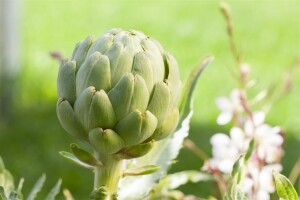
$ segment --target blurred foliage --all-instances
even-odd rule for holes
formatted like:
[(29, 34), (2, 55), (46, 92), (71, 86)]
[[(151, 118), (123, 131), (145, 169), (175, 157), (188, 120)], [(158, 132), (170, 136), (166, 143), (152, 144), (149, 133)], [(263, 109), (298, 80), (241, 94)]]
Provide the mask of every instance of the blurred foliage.
[[(197, 88), (195, 100), (195, 110), (191, 128), (190, 138), (200, 147), (210, 154), (210, 148), (209, 139), (212, 134), (218, 132), (228, 132), (229, 128), (217, 126), (215, 121), (218, 114), (214, 101), (217, 96), (228, 94), (237, 84), (232, 77), (228, 69), (234, 69), (234, 63), (228, 48), (228, 40), (225, 28), (225, 23), (219, 9), (219, 1), (215, 0), (208, 1), (139, 1), (135, 0), (111, 1), (101, 1), (91, 0), (87, 2), (78, 0), (46, 0), (42, 1), (30, 0), (23, 0), (20, 5), (21, 15), (21, 36), (22, 68), (12, 89), (13, 93), (13, 106), (11, 119), (0, 121), (0, 154), (17, 182), (23, 175), (27, 183), (23, 186), (26, 194), (29, 190), (26, 185), (33, 185), (35, 181), (44, 171), (48, 176), (47, 187), (52, 187), (60, 176), (63, 180), (62, 187), (70, 189), (77, 199), (83, 199), (91, 192), (93, 180), (92, 174), (87, 170), (72, 165), (59, 156), (58, 151), (68, 149), (69, 144), (73, 141), (61, 127), (56, 116), (56, 81), (59, 64), (49, 56), (49, 51), (59, 51), (66, 57), (70, 56), (76, 43), (91, 34), (98, 36), (104, 31), (113, 27), (120, 27), (124, 29), (135, 29), (140, 30), (160, 41), (166, 50), (170, 51), (177, 59), (184, 80), (188, 73), (201, 57), (209, 53), (215, 55), (215, 61), (204, 73)], [(228, 1), (232, 8), (237, 43), (246, 61), (253, 67), (251, 76), (257, 78), (258, 84), (254, 89), (255, 93), (282, 79), (285, 71), (294, 61), (295, 57), (300, 54), (300, 14), (299, 10), (300, 2), (296, 0), (276, 0), (252, 1)], [(286, 156), (283, 161), (284, 169), (284, 174), (288, 174), (299, 156), (299, 151), (295, 151), (300, 145), (299, 101), (300, 79), (299, 74), (295, 80), (292, 92), (273, 107), (266, 121), (270, 124), (283, 126), (287, 132)], [(198, 169), (203, 163), (184, 149), (171, 171)], [(211, 183), (199, 183), (180, 187), (184, 192), (204, 196), (211, 193)]]

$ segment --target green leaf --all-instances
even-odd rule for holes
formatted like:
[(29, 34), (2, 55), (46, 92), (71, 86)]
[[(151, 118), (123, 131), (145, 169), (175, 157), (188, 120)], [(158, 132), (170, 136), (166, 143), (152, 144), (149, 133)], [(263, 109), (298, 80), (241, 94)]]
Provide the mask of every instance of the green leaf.
[(150, 141), (146, 143), (143, 143), (133, 146), (125, 148), (119, 151), (118, 153), (114, 154), (114, 157), (117, 159), (129, 159), (141, 157), (148, 153), (153, 147), (154, 145), (154, 141)]
[(18, 184), (17, 190), (16, 191), (21, 199), (25, 199), (23, 197), (23, 195), (21, 191), (23, 187), (24, 179), (25, 178), (21, 178)]
[(7, 200), (7, 198), (5, 194), (4, 189), (1, 185), (0, 188), (0, 200)]
[(14, 191), (10, 193), (8, 200), (20, 200), (20, 197), (19, 199), (18, 195), (16, 191)]
[(13, 177), (10, 172), (6, 169), (3, 161), (1, 157), (0, 158), (0, 186), (2, 186), (5, 194), (7, 196), (15, 189)]
[(157, 187), (173, 190), (177, 188), (182, 185), (186, 184), (189, 182), (195, 183), (203, 181), (210, 181), (214, 180), (213, 176), (210, 174), (194, 170), (186, 170), (188, 171), (183, 171), (168, 175), (162, 179), (160, 181)]
[[(135, 159), (134, 163), (132, 163), (133, 167), (139, 167), (151, 164), (157, 165), (161, 167), (157, 172), (147, 175), (140, 177), (126, 177), (120, 180), (118, 196), (119, 200), (132, 199), (142, 199), (149, 194), (150, 190), (156, 185), (158, 180), (163, 177), (174, 159), (178, 156), (179, 150), (181, 149), (183, 141), (188, 135), (190, 119), (191, 119), (193, 111), (192, 110), (193, 98), (192, 98), (196, 83), (200, 75), (203, 70), (211, 61), (213, 57), (206, 57), (192, 72), (185, 86), (185, 90), (182, 94), (187, 96), (182, 98), (180, 106), (180, 111), (184, 113), (181, 114), (181, 118), (178, 126), (174, 134), (160, 141), (155, 142), (154, 147), (144, 156), (140, 158)], [(138, 190), (135, 188), (139, 188)]]
[(72, 151), (74, 156), (76, 156), (78, 159), (79, 160), (84, 163), (91, 166), (103, 166), (103, 164), (92, 155), (88, 152), (82, 149), (76, 144), (72, 143), (70, 146), (70, 147)]
[[(245, 154), (241, 154), (237, 161), (234, 164), (233, 169), (231, 174), (231, 178), (228, 185), (225, 193), (223, 197), (223, 200), (246, 200), (247, 198), (243, 191), (241, 190), (241, 186), (239, 185), (240, 184), (243, 177), (244, 173), (245, 166), (246, 168)], [(248, 149), (246, 154), (249, 152), (253, 151), (251, 148), (251, 144)]]
[(85, 163), (81, 161), (75, 156), (71, 153), (63, 151), (62, 151), (60, 152), (59, 152), (61, 156), (62, 156), (68, 160), (80, 166), (84, 167), (88, 169), (94, 169), (94, 167)]
[(93, 191), (90, 196), (90, 200), (117, 200), (117, 199), (116, 195), (109, 196), (107, 192), (107, 188), (103, 186), (101, 186), (101, 187)]
[(237, 177), (237, 184), (239, 184), (241, 180), (243, 171), (245, 167), (245, 154), (242, 154), (234, 164), (233, 167), (231, 175), (232, 178)]
[(298, 198), (297, 192), (296, 191), (291, 182), (283, 175), (274, 170), (273, 171), (273, 176), (275, 183), (276, 188), (278, 196), (282, 199), (285, 200), (297, 200)]
[(46, 175), (44, 173), (36, 182), (34, 186), (30, 192), (27, 198), (27, 200), (33, 200), (36, 198), (37, 192), (38, 194), (41, 190), (44, 184), (46, 179)]
[(165, 196), (170, 196), (175, 191), (175, 192), (177, 191), (173, 189), (175, 189), (182, 185), (186, 184), (189, 182), (195, 183), (203, 181), (209, 181), (214, 180), (213, 176), (210, 174), (194, 170), (189, 170), (187, 171), (183, 171), (165, 176), (164, 178), (160, 180), (156, 187), (152, 190), (150, 197), (149, 195), (149, 200), (153, 200), (160, 199)]
[(237, 183), (237, 177), (235, 177), (231, 179), (229, 183), (226, 191), (223, 197), (223, 200), (247, 200), (247, 198), (243, 191), (242, 191), (240, 186)]
[(256, 146), (255, 139), (254, 138), (250, 141), (249, 146), (245, 155), (245, 159), (244, 157), (246, 164), (248, 162), (252, 155), (254, 151)]
[(46, 197), (45, 200), (55, 200), (55, 198), (60, 191), (60, 189), (62, 181), (60, 178), (54, 187), (53, 187)]
[(0, 173), (1, 173), (5, 170), (5, 166), (3, 161), (0, 155)]
[(147, 165), (145, 166), (140, 167), (136, 168), (133, 168), (123, 171), (123, 176), (137, 176), (150, 174), (156, 172), (160, 167), (156, 165)]
[(192, 103), (194, 91), (199, 77), (205, 68), (211, 63), (214, 58), (213, 56), (207, 56), (202, 59), (191, 72), (183, 87), (181, 98), (179, 105), (180, 115), (180, 122), (186, 118), (192, 109)]
[(90, 198), (92, 200), (105, 200), (108, 194), (107, 195), (107, 191), (106, 187), (103, 186), (95, 190), (91, 193)]
[(74, 198), (71, 193), (68, 189), (63, 189), (63, 193), (65, 200), (74, 200)]

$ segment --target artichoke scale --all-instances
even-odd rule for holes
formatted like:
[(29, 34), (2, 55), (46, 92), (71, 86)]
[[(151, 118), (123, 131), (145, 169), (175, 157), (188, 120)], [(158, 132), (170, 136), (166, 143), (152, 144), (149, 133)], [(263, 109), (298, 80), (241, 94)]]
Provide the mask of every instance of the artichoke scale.
[(112, 86), (115, 86), (119, 81), (125, 73), (131, 72), (132, 68), (135, 51), (132, 46), (125, 46), (118, 60), (117, 66), (116, 67), (112, 72)]
[(129, 32), (128, 31), (128, 35), (123, 36), (122, 41), (122, 43), (126, 44), (126, 46), (131, 46), (135, 51), (135, 53), (140, 52), (143, 50), (140, 44), (140, 38), (139, 38), (135, 35)]
[(178, 108), (174, 108), (170, 113), (165, 119), (160, 126), (156, 129), (154, 133), (151, 137), (151, 139), (153, 139), (156, 141), (161, 140), (167, 137), (171, 134), (173, 133), (177, 126), (179, 119), (179, 112)]
[(138, 110), (136, 110), (132, 112), (118, 123), (115, 128), (116, 132), (122, 137), (125, 142), (125, 145), (128, 146), (132, 146), (138, 144), (142, 141), (143, 141), (143, 136), (141, 132), (142, 124), (142, 113)]
[(71, 57), (72, 59), (73, 61), (74, 59), (74, 57), (76, 53), (79, 48), (79, 46), (80, 46), (82, 42), (79, 42), (76, 44)]
[(124, 48), (123, 44), (119, 42), (115, 42), (105, 54), (106, 55), (107, 55), (110, 61), (110, 67), (111, 75), (113, 75), (114, 71), (117, 70), (117, 65), (118, 67), (119, 60), (124, 50)]
[(100, 90), (102, 89), (106, 91), (108, 91), (111, 87), (111, 77), (109, 60), (107, 56), (103, 55), (100, 52), (96, 52), (90, 56), (82, 66), (79, 70), (76, 76), (76, 90), (78, 96), (84, 89), (85, 89), (90, 86), (95, 86), (96, 90)]
[(89, 121), (88, 119), (89, 125), (89, 130), (90, 130), (97, 127), (108, 128), (112, 128), (116, 122), (116, 118), (114, 110), (112, 105), (105, 91), (101, 90), (95, 93), (92, 99), (90, 108), (89, 113)]
[(179, 102), (182, 88), (182, 84), (180, 80), (180, 76), (179, 69), (178, 65), (174, 57), (169, 53), (164, 53), (165, 70), (167, 73), (165, 74), (165, 78), (167, 82), (170, 89), (170, 103), (169, 110), (173, 109), (178, 103)]
[(87, 57), (88, 57), (94, 53), (97, 52), (101, 52), (99, 53), (103, 54), (110, 48), (113, 43), (113, 36), (110, 34), (105, 34), (101, 36), (92, 44), (87, 53)]
[(112, 88), (113, 89), (108, 92), (108, 96), (113, 106), (116, 115), (117, 121), (119, 121), (123, 118), (129, 113), (129, 109), (134, 89), (134, 76), (130, 73), (126, 73), (117, 84), (116, 86)]
[(133, 111), (137, 109), (142, 112), (144, 112), (146, 109), (149, 102), (150, 95), (145, 81), (140, 75), (135, 75), (134, 78), (134, 92), (131, 100), (130, 107), (129, 111)]
[(74, 55), (73, 60), (77, 61), (76, 62), (76, 70), (77, 72), (84, 61), (86, 57), (87, 52), (92, 44), (93, 42), (93, 38), (92, 36), (88, 36), (83, 42), (81, 42), (79, 46)]
[(143, 52), (140, 52), (135, 55), (133, 63), (132, 73), (135, 75), (137, 74), (141, 76), (145, 81), (146, 82), (149, 93), (152, 91), (154, 83), (153, 72), (151, 63), (147, 55)]
[[(164, 80), (165, 69), (164, 68), (164, 63), (159, 61), (161, 60), (157, 57), (151, 52), (145, 51), (145, 54), (148, 58), (151, 64), (151, 66), (153, 74), (153, 82), (156, 83)], [(161, 58), (161, 55), (160, 56)]]
[(167, 112), (170, 100), (170, 92), (167, 84), (163, 82), (159, 82), (155, 84), (151, 98), (149, 104), (147, 108), (151, 113), (155, 115), (158, 120), (159, 124), (162, 122)]
[(150, 142), (140, 144), (133, 146), (122, 149), (114, 155), (115, 158), (120, 159), (128, 159), (137, 158), (143, 156), (149, 152), (152, 148), (154, 145), (154, 141), (148, 141)]
[(142, 141), (144, 141), (152, 136), (157, 127), (158, 123), (158, 121), (156, 117), (149, 111), (146, 111), (142, 116), (142, 130), (141, 128)]
[(80, 122), (75, 113), (73, 109), (67, 100), (65, 100), (59, 99), (57, 103), (57, 112), (58, 118), (63, 128), (71, 135), (76, 138), (85, 140), (87, 139), (87, 135), (86, 132)]
[(57, 87), (58, 97), (67, 100), (73, 106), (76, 100), (76, 86), (75, 81), (76, 83), (75, 77), (76, 69), (76, 65), (75, 61), (66, 61), (68, 62), (63, 62), (59, 70), (58, 78), (57, 83)]
[(89, 126), (89, 113), (91, 105), (92, 99), (96, 91), (94, 87), (88, 87), (79, 95), (74, 105), (74, 110), (78, 118), (86, 130), (88, 130)]
[(124, 148), (124, 144), (123, 140), (117, 133), (110, 129), (106, 129), (104, 130), (101, 128), (94, 128), (96, 129), (92, 129), (89, 133), (89, 140), (90, 142), (97, 151), (97, 152), (105, 154), (113, 154), (117, 152), (121, 149)]

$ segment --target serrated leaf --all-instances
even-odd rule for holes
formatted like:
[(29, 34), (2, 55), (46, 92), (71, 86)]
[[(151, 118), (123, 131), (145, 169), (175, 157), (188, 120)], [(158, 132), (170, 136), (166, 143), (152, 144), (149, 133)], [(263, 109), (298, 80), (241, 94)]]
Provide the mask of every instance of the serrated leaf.
[(33, 200), (36, 198), (37, 192), (38, 194), (41, 190), (44, 184), (46, 179), (46, 175), (44, 173), (36, 182), (34, 186), (30, 192), (27, 198), (27, 200)]
[(78, 160), (79, 160), (84, 163), (91, 166), (103, 166), (103, 164), (92, 155), (88, 152), (82, 149), (76, 144), (74, 144), (74, 143), (70, 145), (70, 147), (72, 151), (74, 156), (78, 158)]
[(209, 181), (214, 180), (213, 176), (210, 174), (194, 170), (190, 170), (186, 171), (183, 171), (172, 174), (170, 174), (163, 178), (159, 183), (157, 187), (165, 188), (172, 190), (178, 188), (179, 186), (187, 184), (189, 182), (196, 183), (202, 181)]
[(156, 165), (147, 165), (145, 166), (144, 166), (136, 168), (126, 169), (128, 170), (123, 171), (123, 176), (137, 176), (150, 174), (155, 172), (160, 169), (160, 167)]
[[(196, 83), (201, 73), (206, 66), (212, 61), (212, 57), (206, 57), (200, 64), (196, 66), (190, 75), (184, 89), (183, 95), (187, 96), (181, 100), (180, 106), (181, 114), (181, 118), (178, 126), (174, 134), (167, 138), (157, 142), (155, 142), (153, 149), (149, 153), (142, 157), (134, 160), (135, 167), (138, 167), (150, 164), (154, 164), (162, 167), (158, 171), (152, 174), (139, 177), (126, 177), (120, 180), (119, 185), (118, 198), (121, 200), (132, 199), (130, 200), (138, 199), (142, 199), (149, 194), (150, 190), (156, 185), (158, 180), (163, 177), (166, 173), (173, 160), (177, 157), (182, 146), (183, 141), (188, 135), (190, 119), (191, 119), (193, 111), (193, 90), (195, 89)], [(139, 188), (138, 190), (135, 188)]]
[(213, 56), (207, 56), (202, 59), (191, 72), (188, 77), (183, 87), (182, 92), (181, 99), (179, 104), (180, 118), (180, 122), (186, 118), (189, 114), (191, 110), (191, 104), (193, 97), (194, 91), (199, 77), (205, 68), (211, 63), (214, 58)]
[[(209, 181), (214, 180), (213, 176), (210, 174), (194, 170), (189, 170), (187, 171), (183, 171), (172, 174), (170, 174), (161, 179), (157, 185), (153, 190), (152, 188), (151, 194), (148, 198), (151, 200), (161, 199), (163, 197), (172, 195), (174, 191), (176, 195), (176, 191), (175, 189), (182, 185), (186, 184), (189, 182), (195, 183), (203, 181)], [(194, 198), (197, 199), (199, 198)]]
[(53, 187), (46, 197), (45, 200), (55, 200), (55, 198), (60, 191), (60, 189), (62, 181), (60, 178), (54, 187)]
[(288, 178), (287, 178), (283, 175), (274, 170), (273, 171), (273, 176), (275, 183), (277, 193), (280, 198), (284, 200), (296, 200), (298, 199), (298, 195), (295, 189), (292, 184), (289, 180)]
[(59, 152), (61, 156), (62, 156), (68, 160), (80, 166), (84, 167), (88, 169), (94, 169), (94, 167), (85, 163), (84, 163), (81, 161), (75, 156), (71, 153), (63, 151)]

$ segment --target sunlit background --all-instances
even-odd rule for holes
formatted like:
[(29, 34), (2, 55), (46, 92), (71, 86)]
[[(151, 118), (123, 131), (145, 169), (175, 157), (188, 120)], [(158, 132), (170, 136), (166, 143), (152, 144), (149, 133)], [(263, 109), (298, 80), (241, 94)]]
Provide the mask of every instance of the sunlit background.
[[(216, 97), (228, 95), (232, 89), (239, 86), (230, 71), (235, 69), (234, 61), (229, 49), (225, 23), (219, 8), (220, 1), (210, 0), (145, 1), (131, 0), (98, 1), (94, 0), (85, 1), (79, 0), (17, 0), (0, 0), (1, 45), (0, 86), (1, 115), (0, 122), (0, 153), (7, 167), (14, 174), (16, 184), (21, 177), (25, 178), (24, 194), (28, 193), (37, 178), (44, 172), (47, 176), (46, 192), (54, 185), (59, 178), (63, 178), (63, 188), (68, 188), (77, 199), (85, 199), (92, 189), (93, 179), (92, 173), (64, 160), (57, 152), (67, 150), (70, 143), (75, 141), (62, 129), (57, 119), (55, 108), (57, 99), (56, 92), (56, 81), (59, 63), (49, 56), (49, 52), (60, 52), (65, 58), (70, 56), (76, 43), (89, 35), (98, 36), (109, 28), (118, 27), (125, 29), (137, 29), (161, 42), (165, 49), (173, 54), (179, 63), (182, 81), (186, 78), (189, 72), (201, 57), (210, 54), (215, 55), (215, 60), (203, 74), (196, 89), (194, 112), (189, 137), (207, 153), (212, 153), (209, 139), (212, 134), (219, 132), (229, 132), (230, 126), (217, 126), (216, 121), (219, 112), (215, 104)], [(291, 66), (300, 54), (300, 2), (296, 0), (276, 0), (252, 1), (228, 1), (231, 7), (234, 23), (236, 41), (245, 61), (251, 66), (251, 77), (255, 77), (259, 82), (252, 90), (255, 94), (281, 81), (287, 68)], [(273, 106), (266, 120), (269, 124), (282, 126), (286, 131), (286, 152), (283, 160), (284, 174), (288, 174), (299, 156), (300, 146), (300, 73), (295, 75), (292, 90)], [(182, 150), (177, 162), (170, 171), (177, 171), (185, 169), (200, 169), (203, 162), (186, 150)], [(184, 192), (204, 197), (212, 193), (213, 188), (211, 183), (190, 184), (181, 188)]]

